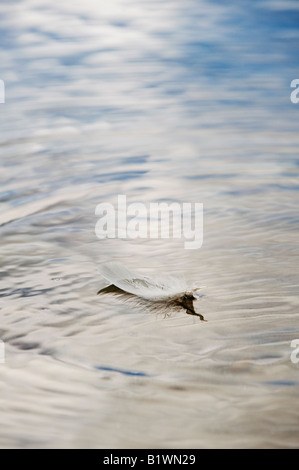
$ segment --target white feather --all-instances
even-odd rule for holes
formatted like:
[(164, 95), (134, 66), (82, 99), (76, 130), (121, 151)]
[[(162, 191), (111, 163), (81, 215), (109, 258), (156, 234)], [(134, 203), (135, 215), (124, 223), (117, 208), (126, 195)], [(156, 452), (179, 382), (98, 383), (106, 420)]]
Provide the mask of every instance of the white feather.
[(109, 262), (99, 266), (99, 270), (102, 276), (108, 281), (120, 289), (145, 299), (153, 301), (172, 300), (180, 297), (187, 292), (187, 286), (184, 279), (172, 276), (161, 280), (149, 278), (133, 272), (118, 262)]

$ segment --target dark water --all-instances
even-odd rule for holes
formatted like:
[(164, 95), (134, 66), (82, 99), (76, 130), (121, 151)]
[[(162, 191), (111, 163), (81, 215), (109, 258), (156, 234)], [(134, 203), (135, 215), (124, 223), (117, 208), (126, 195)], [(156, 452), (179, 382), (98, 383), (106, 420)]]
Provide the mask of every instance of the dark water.
[[(223, 2), (161, 0), (150, 2), (131, 0), (57, 2), (24, 0), (0, 6), (1, 67), (0, 76), (6, 87), (6, 104), (0, 104), (0, 177), (1, 223), (0, 337), (5, 343), (6, 363), (0, 364), (1, 416), (0, 441), (2, 447), (100, 447), (105, 448), (298, 447), (299, 421), (299, 364), (291, 362), (291, 341), (299, 337), (298, 263), (299, 195), (299, 105), (290, 101), (290, 82), (298, 77), (299, 11), (297, 2), (270, 1)], [(185, 250), (181, 239), (99, 240), (95, 234), (95, 207), (102, 202), (116, 203), (117, 194), (125, 194), (129, 202), (185, 201), (204, 203), (204, 241), (201, 250)], [(196, 306), (208, 322), (204, 323), (182, 311), (162, 314), (95, 295), (105, 284), (98, 272), (98, 264), (112, 259), (148, 276), (184, 273), (189, 280), (204, 286)]]

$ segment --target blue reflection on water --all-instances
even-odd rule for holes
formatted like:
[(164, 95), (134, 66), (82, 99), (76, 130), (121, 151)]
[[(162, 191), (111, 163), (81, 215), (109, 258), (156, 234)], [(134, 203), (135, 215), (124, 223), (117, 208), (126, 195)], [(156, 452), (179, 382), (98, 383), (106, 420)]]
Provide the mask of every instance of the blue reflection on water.
[(98, 370), (111, 372), (115, 372), (130, 376), (149, 377), (149, 375), (143, 372), (139, 372), (128, 370), (121, 369), (105, 366), (96, 366), (95, 368)]
[(272, 386), (281, 386), (285, 387), (298, 386), (299, 384), (299, 382), (295, 381), (290, 381), (279, 380), (275, 381), (272, 381), (264, 382), (264, 384)]

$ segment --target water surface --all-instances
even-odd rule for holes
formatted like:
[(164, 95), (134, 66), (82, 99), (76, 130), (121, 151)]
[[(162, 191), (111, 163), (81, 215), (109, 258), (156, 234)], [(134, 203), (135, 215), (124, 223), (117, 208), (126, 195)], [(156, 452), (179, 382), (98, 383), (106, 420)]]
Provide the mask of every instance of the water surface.
[[(299, 193), (298, 120), (299, 105), (290, 102), (290, 82), (298, 76), (298, 5), (294, 2), (271, 1), (219, 2), (166, 0), (149, 2), (132, 0), (58, 2), (23, 0), (0, 6), (1, 67), (0, 77), (6, 84), (6, 103), (0, 105), (0, 190), (1, 210), (0, 338), (5, 342), (6, 362), (0, 365), (1, 447), (43, 448), (58, 447), (113, 448), (298, 447), (299, 421), (299, 364), (291, 363), (291, 341), (299, 337), (298, 266)], [(117, 194), (126, 194), (129, 202), (200, 202), (204, 204), (204, 243), (200, 250), (184, 250), (183, 240), (151, 239), (136, 240), (98, 239), (95, 234), (95, 207), (102, 202), (116, 203)], [(184, 274), (190, 282), (205, 285), (195, 306), (209, 322), (204, 323), (182, 311), (160, 313), (95, 294), (105, 283), (98, 272), (98, 265), (109, 260), (119, 261), (144, 275)]]

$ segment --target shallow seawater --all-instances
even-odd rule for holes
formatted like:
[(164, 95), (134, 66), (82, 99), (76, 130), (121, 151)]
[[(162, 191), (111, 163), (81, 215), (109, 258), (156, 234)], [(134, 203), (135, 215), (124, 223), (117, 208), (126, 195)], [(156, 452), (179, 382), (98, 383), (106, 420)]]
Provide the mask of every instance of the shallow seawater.
[[(5, 363), (0, 365), (1, 447), (42, 448), (60, 447), (109, 448), (262, 448), (297, 448), (299, 431), (299, 363), (291, 362), (291, 341), (299, 338), (298, 259), (299, 204), (298, 105), (290, 101), (290, 82), (298, 77), (298, 8), (294, 1), (243, 2), (168, 1), (60, 2), (21, 0), (16, 7), (0, 5), (1, 68), (0, 77), (5, 83), (5, 104), (0, 104), (0, 260), (0, 339), (5, 343)], [(102, 202), (116, 203), (118, 194), (126, 195), (128, 202), (199, 202), (204, 204), (203, 246), (196, 250), (185, 249), (183, 239), (97, 239), (95, 207)], [(97, 266), (112, 259), (145, 276), (184, 275), (190, 284), (203, 286), (194, 307), (207, 319), (207, 323), (182, 311), (160, 311), (95, 293), (105, 285)]]

